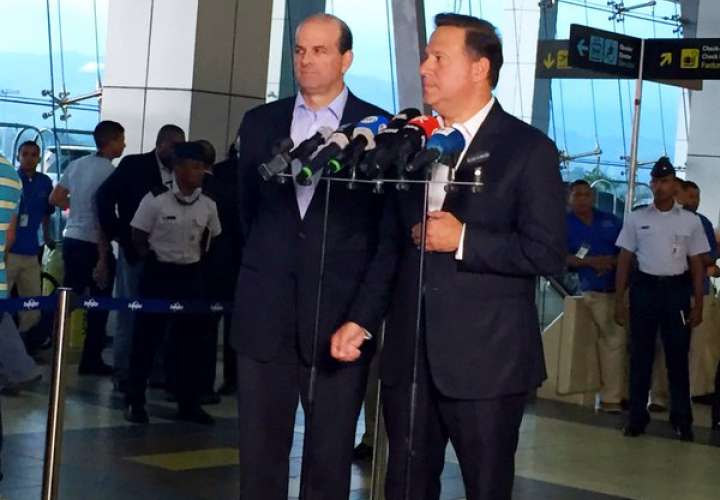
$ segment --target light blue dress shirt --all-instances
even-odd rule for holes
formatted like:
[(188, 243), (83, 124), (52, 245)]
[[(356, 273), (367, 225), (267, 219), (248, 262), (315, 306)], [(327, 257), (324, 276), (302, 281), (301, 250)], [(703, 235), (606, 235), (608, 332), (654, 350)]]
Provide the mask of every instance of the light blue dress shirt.
[[(322, 127), (328, 127), (335, 131), (338, 127), (348, 98), (348, 90), (345, 86), (342, 92), (326, 107), (315, 111), (308, 107), (301, 93), (298, 93), (295, 102), (291, 127), (291, 138), (296, 146), (305, 140), (311, 137)], [(303, 186), (295, 182), (296, 197), (301, 217), (303, 219), (311, 202), (318, 180), (322, 174), (321, 170), (313, 176), (311, 185)], [(297, 175), (301, 166), (294, 164), (292, 174)]]

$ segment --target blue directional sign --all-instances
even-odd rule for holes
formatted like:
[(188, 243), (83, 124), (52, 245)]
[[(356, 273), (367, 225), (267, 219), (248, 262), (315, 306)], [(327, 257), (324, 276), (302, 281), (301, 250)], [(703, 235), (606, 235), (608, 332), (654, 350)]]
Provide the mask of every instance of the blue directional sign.
[(639, 70), (641, 39), (611, 32), (596, 29), (581, 25), (573, 24), (570, 31), (569, 52), (569, 65), (573, 67), (587, 69), (626, 78), (637, 78)]

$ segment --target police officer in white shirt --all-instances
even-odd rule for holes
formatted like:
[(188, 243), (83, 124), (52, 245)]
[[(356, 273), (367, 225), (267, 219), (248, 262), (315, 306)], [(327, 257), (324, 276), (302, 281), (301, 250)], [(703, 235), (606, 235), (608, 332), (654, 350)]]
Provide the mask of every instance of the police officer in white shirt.
[[(140, 293), (142, 298), (180, 300), (202, 298), (203, 288), (200, 258), (209, 247), (210, 239), (219, 235), (221, 230), (215, 202), (201, 191), (205, 166), (203, 146), (197, 142), (180, 143), (175, 147), (174, 180), (171, 190), (163, 186), (156, 188), (144, 197), (131, 223), (133, 242), (139, 254), (145, 257), (145, 265), (140, 282)], [(178, 404), (178, 419), (211, 425), (214, 421), (200, 406), (199, 374), (192, 367), (197, 366), (196, 353), (204, 340), (199, 337), (208, 333), (202, 315), (192, 314), (177, 315), (141, 313), (136, 320), (133, 336), (127, 397), (126, 420), (136, 423), (148, 423), (148, 417), (145, 407), (145, 391), (156, 351), (161, 346), (167, 330), (170, 356), (174, 361), (171, 375), (175, 382), (175, 393)]]
[(667, 157), (662, 157), (654, 166), (651, 172), (654, 200), (651, 205), (638, 209), (627, 216), (616, 244), (621, 248), (616, 276), (616, 321), (621, 325), (625, 323), (625, 294), (628, 284), (633, 255), (637, 258), (638, 268), (630, 284), (629, 301), (630, 325), (630, 415), (624, 430), (626, 436), (634, 437), (643, 434), (650, 418), (646, 408), (655, 350), (656, 336), (659, 330), (664, 347), (671, 395), (671, 407), (670, 420), (674, 431), (681, 440), (693, 441), (688, 360), (691, 330), (702, 322), (704, 265), (700, 257), (710, 249), (699, 217), (675, 203), (675, 170)]

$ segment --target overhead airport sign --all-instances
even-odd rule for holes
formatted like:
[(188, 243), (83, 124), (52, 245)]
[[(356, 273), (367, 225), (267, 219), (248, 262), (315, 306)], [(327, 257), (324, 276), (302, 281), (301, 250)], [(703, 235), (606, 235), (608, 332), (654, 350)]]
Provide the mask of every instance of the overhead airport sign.
[(651, 79), (682, 79), (689, 80), (720, 79), (720, 39), (690, 39), (653, 39), (647, 40), (645, 46), (644, 77)]
[(570, 31), (570, 37), (568, 51), (568, 61), (571, 66), (609, 74), (615, 77), (637, 78), (639, 73), (641, 43), (641, 39), (620, 34), (592, 28), (572, 23)]
[(587, 69), (571, 66), (569, 60), (569, 40), (542, 40), (538, 42), (536, 72), (535, 76), (540, 79), (559, 78), (578, 79), (601, 78), (617, 78), (617, 75), (606, 73), (600, 73)]

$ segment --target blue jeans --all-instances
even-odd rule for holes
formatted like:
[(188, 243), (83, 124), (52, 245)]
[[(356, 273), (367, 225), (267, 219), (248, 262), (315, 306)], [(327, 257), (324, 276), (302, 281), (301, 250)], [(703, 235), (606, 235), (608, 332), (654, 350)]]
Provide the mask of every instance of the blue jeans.
[[(127, 380), (129, 376), (130, 355), (132, 347), (132, 338), (136, 314), (126, 309), (117, 312), (116, 328), (113, 341), (113, 362), (116, 380), (121, 381)], [(139, 283), (143, 268), (143, 261), (131, 265), (126, 259), (124, 251), (121, 247), (119, 251), (115, 287), (115, 297), (122, 298), (135, 298), (139, 296)]]
[(0, 322), (0, 389), (8, 385), (12, 385), (30, 380), (38, 374), (38, 368), (35, 362), (27, 353), (23, 342), (16, 326), (10, 315), (3, 312)]

